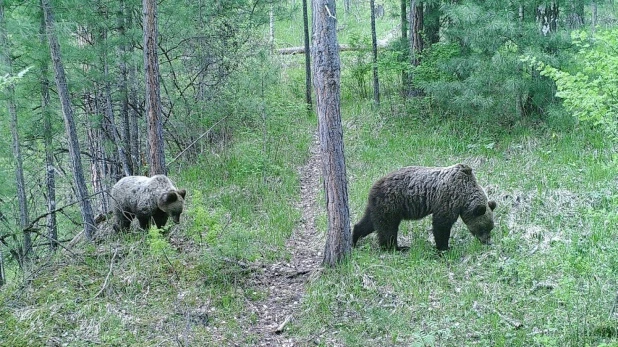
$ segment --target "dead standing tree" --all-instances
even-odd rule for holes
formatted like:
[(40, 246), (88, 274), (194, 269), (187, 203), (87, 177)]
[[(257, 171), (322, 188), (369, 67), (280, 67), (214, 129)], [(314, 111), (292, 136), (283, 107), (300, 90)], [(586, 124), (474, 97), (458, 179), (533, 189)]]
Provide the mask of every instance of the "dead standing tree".
[(167, 174), (164, 151), (163, 131), (161, 119), (162, 115), (159, 78), (159, 67), (157, 49), (157, 0), (143, 0), (143, 13), (144, 59), (146, 83), (146, 109), (148, 117), (149, 151), (150, 150), (149, 162), (150, 166), (150, 175), (163, 174)]
[(320, 144), (328, 219), (328, 234), (325, 248), (323, 264), (329, 266), (333, 266), (343, 259), (351, 250), (351, 242), (347, 186), (340, 107), (340, 67), (339, 48), (336, 31), (336, 12), (334, 0), (313, 0), (313, 41), (312, 56), (314, 72), (314, 84), (316, 91)]

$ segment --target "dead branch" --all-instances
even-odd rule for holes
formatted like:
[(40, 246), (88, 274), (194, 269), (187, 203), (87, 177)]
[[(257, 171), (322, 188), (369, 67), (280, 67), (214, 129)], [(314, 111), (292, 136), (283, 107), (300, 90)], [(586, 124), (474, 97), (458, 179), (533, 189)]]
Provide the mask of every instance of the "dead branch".
[(109, 278), (112, 272), (114, 261), (115, 258), (118, 252), (118, 249), (116, 249), (115, 248), (114, 253), (110, 261), (109, 271), (108, 272), (105, 279), (101, 289), (91, 298), (91, 300), (96, 298), (104, 291), (107, 286)]
[(278, 326), (274, 331), (275, 334), (278, 334), (282, 333), (286, 325), (288, 324), (292, 317), (291, 313), (290, 315), (287, 316), (282, 323), (278, 325)]

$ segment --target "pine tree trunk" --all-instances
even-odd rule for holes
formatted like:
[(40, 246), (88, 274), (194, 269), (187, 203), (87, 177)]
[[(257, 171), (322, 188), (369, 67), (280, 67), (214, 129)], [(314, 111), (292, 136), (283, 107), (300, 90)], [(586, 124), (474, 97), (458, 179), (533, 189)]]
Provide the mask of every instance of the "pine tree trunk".
[[(139, 122), (137, 108), (140, 103), (137, 90), (139, 85), (138, 78), (137, 67), (130, 63), (127, 68), (128, 70), (128, 97), (129, 109), (128, 113), (129, 121), (129, 138), (130, 146), (129, 146), (131, 155), (130, 159), (132, 164), (132, 175), (142, 174), (140, 142)], [(133, 27), (133, 13), (132, 8), (130, 5), (126, 10), (126, 22), (127, 30), (130, 31)]]
[(143, 17), (144, 57), (146, 88), (146, 111), (148, 116), (148, 120), (150, 175), (163, 174), (167, 174), (164, 151), (163, 131), (161, 122), (162, 114), (160, 96), (159, 71), (157, 47), (157, 0), (143, 0)]
[(373, 82), (373, 100), (375, 105), (379, 107), (380, 101), (380, 93), (378, 73), (377, 45), (376, 29), (375, 22), (375, 0), (370, 0), (370, 14), (372, 42), (372, 60)]
[(80, 155), (80, 148), (71, 105), (64, 68), (61, 58), (60, 48), (55, 31), (55, 24), (50, 2), (50, 0), (41, 0), (41, 5), (43, 10), (46, 32), (48, 40), (52, 62), (54, 67), (57, 90), (60, 99), (68, 142), (70, 159), (82, 217), (84, 225), (84, 232), (85, 236), (88, 240), (92, 240), (95, 230), (93, 214), (82, 166)]
[[(410, 57), (410, 64), (417, 67), (420, 63), (420, 58), (423, 48), (423, 40), (422, 36), (423, 24), (423, 4), (415, 0), (410, 0), (410, 33), (409, 37)], [(422, 95), (422, 91), (414, 86), (414, 74), (409, 74), (408, 91), (408, 96), (418, 96)]]
[(328, 233), (323, 263), (328, 266), (333, 266), (342, 260), (351, 250), (351, 242), (346, 172), (345, 167), (343, 136), (340, 109), (340, 67), (339, 48), (336, 31), (336, 9), (334, 0), (314, 0), (313, 9), (314, 36), (312, 54), (314, 73), (314, 84), (316, 92), (320, 143), (328, 221)]
[(305, 53), (305, 78), (306, 86), (305, 84), (306, 92), (306, 100), (307, 109), (310, 113), (312, 109), (312, 97), (311, 74), (311, 61), (309, 52), (310, 52), (309, 26), (308, 21), (308, 15), (307, 0), (302, 0), (303, 12), (303, 18), (304, 40)]
[[(24, 178), (23, 171), (23, 161), (19, 139), (17, 112), (15, 100), (15, 93), (13, 83), (9, 83), (6, 88), (7, 94), (7, 102), (10, 121), (10, 128), (12, 136), (12, 148), (16, 166), (15, 173), (19, 211), (19, 215), (20, 227), (23, 232), (23, 247), (20, 262), (23, 262), (31, 250), (32, 244), (29, 231), (25, 230), (28, 225), (29, 220)], [(6, 26), (4, 16), (4, 5), (3, 0), (0, 0), (0, 61), (8, 71), (8, 74), (12, 74), (12, 62), (10, 56), (10, 49), (6, 30)]]
[[(407, 0), (400, 0), (400, 16), (401, 36), (401, 40), (404, 45), (406, 53), (409, 51), (408, 46), (408, 40), (407, 35), (408, 30), (407, 9)], [(407, 69), (403, 69), (401, 77), (402, 89), (402, 93), (404, 94), (411, 88), (407, 85), (409, 81)], [(407, 57), (408, 53), (402, 55), (402, 60), (407, 61)]]
[[(57, 234), (56, 203), (55, 178), (54, 161), (53, 155), (52, 140), (53, 136), (52, 131), (50, 105), (50, 97), (49, 93), (50, 85), (49, 81), (47, 77), (48, 71), (48, 60), (46, 59), (41, 62), (40, 71), (41, 75), (40, 79), (41, 87), (41, 105), (43, 116), (43, 129), (46, 175), (46, 182), (47, 218), (46, 222), (47, 228), (47, 232), (50, 242), (50, 249), (53, 253), (57, 248), (57, 243), (58, 239)], [(41, 42), (43, 47), (45, 44), (45, 24), (42, 19), (41, 26)]]
[[(113, 109), (111, 94), (111, 88), (109, 80), (109, 69), (106, 38), (107, 36), (103, 28), (100, 37), (101, 41), (100, 44), (103, 48), (103, 52), (101, 52), (101, 63), (103, 66), (103, 75), (104, 85), (103, 89), (104, 109), (104, 113), (109, 124), (109, 132), (118, 153), (118, 159), (120, 162), (124, 176), (128, 176), (131, 175), (131, 171), (127, 155), (125, 150), (124, 143), (121, 139), (120, 134), (117, 129), (115, 119), (115, 115)], [(113, 179), (111, 181), (116, 181), (119, 177), (105, 177)]]
[(124, 0), (120, 0), (119, 9), (117, 16), (118, 30), (121, 42), (118, 48), (119, 64), (118, 89), (120, 96), (120, 141), (121, 145), (119, 147), (124, 149), (126, 164), (129, 170), (124, 175), (132, 175), (135, 169), (133, 159), (134, 153), (132, 153), (130, 137), (129, 95), (128, 86), (128, 71), (126, 59), (128, 55), (127, 52), (128, 47), (127, 40), (125, 19), (126, 5)]

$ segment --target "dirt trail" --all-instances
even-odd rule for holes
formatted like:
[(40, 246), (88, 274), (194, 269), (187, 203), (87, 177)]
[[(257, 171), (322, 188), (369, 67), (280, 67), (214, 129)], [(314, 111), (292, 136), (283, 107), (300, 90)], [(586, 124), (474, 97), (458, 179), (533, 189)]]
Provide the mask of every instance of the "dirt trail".
[(322, 254), (325, 240), (323, 236), (316, 231), (315, 222), (319, 209), (317, 205), (318, 195), (320, 191), (320, 180), (321, 174), (319, 152), (319, 145), (316, 139), (310, 148), (311, 156), (305, 165), (300, 168), (300, 200), (297, 207), (302, 211), (302, 218), (286, 244), (292, 256), (291, 262), (281, 262), (267, 265), (263, 272), (257, 273), (252, 280), (257, 288), (268, 292), (267, 297), (263, 300), (256, 302), (248, 303), (249, 310), (257, 317), (257, 321), (248, 328), (251, 334), (258, 338), (256, 346), (291, 346), (306, 345), (308, 341), (298, 341), (282, 332), (288, 324), (301, 314), (300, 306), (305, 290), (305, 286), (312, 275), (317, 273), (321, 269)]

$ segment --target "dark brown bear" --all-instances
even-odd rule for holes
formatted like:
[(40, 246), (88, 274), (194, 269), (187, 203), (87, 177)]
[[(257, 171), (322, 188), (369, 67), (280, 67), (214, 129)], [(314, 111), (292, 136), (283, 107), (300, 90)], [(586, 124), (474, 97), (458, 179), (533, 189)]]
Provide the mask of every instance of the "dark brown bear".
[(377, 181), (370, 190), (367, 206), (363, 217), (353, 228), (353, 245), (360, 239), (376, 230), (379, 245), (384, 249), (393, 249), (402, 250), (408, 247), (398, 247), (397, 240), (398, 228), (401, 220), (419, 220), (432, 213), (433, 236), (438, 250), (447, 250), (451, 228), (460, 216), (472, 234), (484, 244), (490, 244), (490, 231), (494, 228), (493, 211), (497, 205), (495, 201), (489, 201), (485, 192), (478, 184), (471, 168), (463, 163), (448, 167), (406, 167), (391, 173)]
[(149, 229), (152, 219), (158, 229), (166, 224), (169, 217), (171, 217), (175, 223), (179, 223), (180, 217), (184, 207), (185, 190), (177, 190), (170, 179), (163, 175), (156, 175), (152, 177), (138, 176), (128, 176), (121, 179), (112, 187), (111, 194), (113, 211), (115, 216), (115, 221), (114, 230), (118, 231), (129, 227), (133, 219), (138, 219), (141, 229)]

